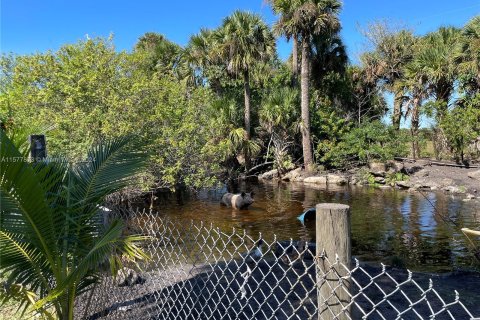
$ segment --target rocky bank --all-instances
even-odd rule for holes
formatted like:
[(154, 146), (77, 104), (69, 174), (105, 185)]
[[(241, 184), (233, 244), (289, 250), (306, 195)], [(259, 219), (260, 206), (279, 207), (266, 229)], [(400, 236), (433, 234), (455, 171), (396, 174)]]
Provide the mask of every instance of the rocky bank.
[(262, 181), (274, 180), (281, 181), (302, 182), (306, 184), (323, 185), (333, 184), (338, 185), (372, 185), (381, 188), (394, 188), (403, 189), (411, 191), (424, 190), (441, 191), (452, 194), (465, 194), (465, 201), (480, 197), (480, 169), (476, 168), (466, 168), (433, 164), (429, 161), (425, 160), (389, 161), (385, 163), (372, 163), (368, 166), (353, 169), (346, 171), (329, 172), (319, 171), (312, 173), (308, 173), (301, 168), (296, 168), (281, 176), (276, 169), (261, 174), (257, 177)]

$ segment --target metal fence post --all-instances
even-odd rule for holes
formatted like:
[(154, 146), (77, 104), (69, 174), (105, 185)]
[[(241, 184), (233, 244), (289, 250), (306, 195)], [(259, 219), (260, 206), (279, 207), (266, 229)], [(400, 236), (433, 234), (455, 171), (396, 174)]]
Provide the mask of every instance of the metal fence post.
[(318, 308), (318, 319), (326, 320), (335, 319), (351, 319), (350, 296), (351, 283), (350, 282), (349, 272), (351, 260), (351, 236), (350, 213), (350, 206), (336, 203), (323, 203), (316, 206), (316, 238), (317, 286)]
[(46, 140), (45, 135), (31, 135), (29, 136), (30, 148), (30, 158), (32, 162), (35, 162), (43, 160), (47, 157), (46, 144)]

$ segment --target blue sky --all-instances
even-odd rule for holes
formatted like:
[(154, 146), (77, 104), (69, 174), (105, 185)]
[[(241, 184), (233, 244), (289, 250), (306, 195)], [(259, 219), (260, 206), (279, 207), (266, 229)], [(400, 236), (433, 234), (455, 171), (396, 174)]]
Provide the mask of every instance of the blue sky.
[[(248, 10), (261, 14), (268, 24), (272, 24), (276, 19), (264, 0), (206, 0), (202, 1), (182, 0), (133, 1), (91, 0), (74, 1), (60, 0), (1, 0), (1, 11), (0, 38), (1, 51), (22, 54), (58, 49), (63, 43), (72, 43), (85, 38), (87, 33), (90, 37), (107, 36), (113, 32), (117, 50), (131, 50), (136, 41), (143, 33), (152, 31), (165, 34), (169, 39), (183, 45), (187, 43), (190, 36), (198, 31), (202, 27), (214, 28), (220, 24), (222, 19), (236, 9)], [(470, 18), (480, 13), (480, 0), (474, 0), (396, 0), (344, 0), (341, 22), (343, 26), (342, 35), (353, 63), (366, 42), (358, 28), (364, 27), (370, 22), (381, 19), (387, 19), (396, 23), (409, 26), (421, 34), (434, 30), (441, 25), (463, 26)], [(280, 40), (278, 46), (280, 57), (285, 58), (290, 54), (290, 45)]]

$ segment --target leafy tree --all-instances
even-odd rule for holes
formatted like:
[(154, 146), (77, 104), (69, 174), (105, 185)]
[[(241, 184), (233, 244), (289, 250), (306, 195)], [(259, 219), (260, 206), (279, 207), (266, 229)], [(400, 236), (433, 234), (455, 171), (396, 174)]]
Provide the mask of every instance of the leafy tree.
[(122, 232), (123, 228), (122, 221), (116, 220), (106, 225), (98, 211), (106, 196), (122, 189), (132, 183), (132, 177), (141, 172), (146, 162), (146, 154), (134, 150), (128, 139), (117, 139), (92, 147), (88, 153), (88, 161), (73, 164), (65, 162), (33, 163), (22, 161), (8, 161), (8, 159), (20, 159), (24, 154), (13, 144), (4, 131), (0, 129), (0, 153), (2, 160), (0, 170), (0, 218), (0, 274), (7, 277), (5, 290), (0, 291), (0, 300), (7, 301), (13, 298), (20, 299), (25, 311), (30, 307), (50, 317), (54, 315), (60, 319), (73, 319), (75, 298), (79, 294), (91, 290), (93, 285), (101, 280), (101, 266), (108, 262), (114, 272), (122, 266), (122, 259), (133, 260), (147, 257), (135, 243), (145, 238), (138, 236), (125, 236)]
[(112, 105), (127, 97), (124, 86), (127, 75), (125, 71), (126, 55), (123, 53), (117, 54), (111, 40), (91, 39), (71, 45), (65, 45), (56, 53), (51, 52), (17, 57), (11, 80), (11, 85), (7, 92), (3, 95), (10, 103), (0, 105), (1, 114), (9, 114), (15, 127), (25, 128), (32, 125), (47, 128), (53, 127), (49, 134), (49, 149), (54, 153), (68, 154), (71, 159), (82, 156), (93, 142), (105, 137), (101, 127), (106, 123), (105, 115)]
[(478, 94), (467, 105), (458, 105), (453, 109), (448, 111), (440, 124), (451, 147), (456, 160), (459, 163), (464, 163), (465, 159), (465, 151), (470, 144), (478, 137), (480, 136), (480, 95)]
[(394, 99), (392, 123), (395, 129), (399, 131), (402, 113), (403, 93), (403, 87), (399, 82), (404, 78), (403, 71), (405, 66), (413, 57), (413, 46), (415, 42), (415, 36), (408, 30), (404, 30), (396, 31), (382, 23), (372, 24), (367, 32), (367, 36), (374, 46), (374, 50), (361, 56), (362, 65), (365, 70), (366, 79), (370, 82), (377, 82), (388, 91), (393, 93)]
[(3, 96), (10, 101), (10, 108), (7, 103), (0, 106), (2, 117), (12, 119), (11, 128), (24, 127), (47, 128), (49, 153), (53, 155), (64, 155), (71, 159), (80, 158), (92, 143), (102, 139), (131, 134), (141, 139), (152, 152), (149, 169), (141, 180), (141, 187), (148, 188), (158, 186), (173, 188), (185, 184), (192, 187), (214, 184), (222, 160), (226, 157), (227, 147), (221, 143), (212, 143), (225, 139), (223, 123), (217, 121), (218, 116), (212, 106), (213, 97), (209, 88), (203, 87), (190, 88), (186, 82), (179, 80), (174, 74), (141, 68), (145, 58), (144, 52), (116, 53), (111, 40), (93, 39), (62, 47), (58, 52), (17, 57), (11, 83)]
[(353, 108), (349, 109), (349, 114), (352, 114), (351, 118), (355, 119), (359, 127), (362, 123), (374, 120), (379, 120), (388, 111), (386, 102), (380, 90), (379, 86), (369, 80), (365, 69), (354, 66), (351, 67), (347, 68), (346, 75), (350, 96), (347, 102), (347, 106), (353, 106)]
[(372, 161), (379, 160), (384, 161), (392, 158), (396, 156), (403, 156), (407, 154), (404, 146), (403, 139), (393, 127), (388, 127), (379, 121), (373, 121), (353, 129), (343, 136), (339, 142), (324, 155), (322, 160), (331, 166), (343, 168), (352, 164), (366, 164)]

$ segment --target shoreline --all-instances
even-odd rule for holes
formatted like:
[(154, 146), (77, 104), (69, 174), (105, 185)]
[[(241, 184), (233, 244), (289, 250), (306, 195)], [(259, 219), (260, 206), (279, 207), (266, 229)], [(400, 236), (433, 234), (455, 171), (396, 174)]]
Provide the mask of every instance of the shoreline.
[(270, 181), (276, 181), (302, 183), (307, 186), (326, 186), (330, 185), (371, 186), (381, 189), (396, 189), (410, 192), (425, 191), (440, 191), (446, 194), (465, 196), (463, 201), (480, 200), (480, 169), (438, 165), (426, 160), (407, 161), (389, 161), (385, 163), (373, 163), (369, 165), (348, 170), (322, 171), (308, 173), (300, 168), (294, 168), (280, 177), (276, 168), (258, 175), (258, 180), (263, 182)]

